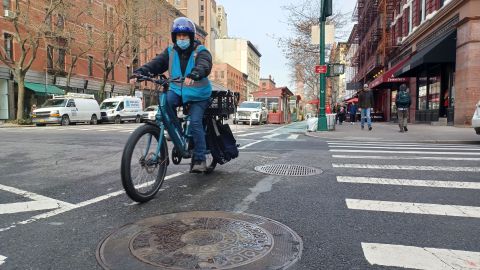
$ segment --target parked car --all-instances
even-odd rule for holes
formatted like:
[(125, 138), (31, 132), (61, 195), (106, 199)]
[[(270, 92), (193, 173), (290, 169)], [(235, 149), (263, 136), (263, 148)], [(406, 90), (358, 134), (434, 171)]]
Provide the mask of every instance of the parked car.
[(476, 109), (472, 118), (472, 126), (478, 135), (480, 135), (480, 102), (479, 100), (476, 106)]
[(267, 122), (267, 118), (268, 112), (263, 102), (251, 101), (246, 101), (241, 103), (234, 118), (234, 123), (250, 123), (250, 120), (254, 124), (261, 124)]
[(142, 120), (143, 122), (150, 121), (155, 121), (155, 117), (158, 110), (158, 105), (154, 105), (147, 107), (143, 112), (142, 116)]
[(75, 93), (70, 93), (60, 96), (55, 96), (51, 99), (48, 99), (40, 108), (33, 111), (32, 114), (32, 122), (36, 124), (36, 126), (44, 126), (47, 124), (60, 124), (66, 126), (72, 123), (86, 122), (95, 125), (97, 124), (101, 114), (98, 102), (95, 100), (94, 95), (81, 94)]
[(100, 105), (101, 115), (102, 122), (113, 122), (117, 124), (121, 123), (125, 121), (135, 121), (136, 123), (140, 123), (142, 118), (143, 112), (142, 107), (142, 102), (140, 98), (127, 96), (112, 97), (114, 98), (105, 99)]

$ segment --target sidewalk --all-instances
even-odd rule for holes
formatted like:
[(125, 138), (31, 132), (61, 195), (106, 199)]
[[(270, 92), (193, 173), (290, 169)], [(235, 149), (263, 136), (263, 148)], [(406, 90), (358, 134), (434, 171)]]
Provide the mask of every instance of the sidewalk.
[(343, 125), (336, 125), (334, 131), (322, 132), (306, 132), (307, 136), (322, 138), (327, 139), (365, 141), (417, 142), (434, 143), (457, 143), (480, 144), (480, 135), (476, 134), (473, 128), (469, 127), (464, 128), (448, 126), (433, 126), (426, 124), (408, 124), (409, 131), (405, 133), (400, 134), (398, 124), (392, 123), (380, 123), (382, 122), (372, 123), (373, 130), (369, 131), (366, 125), (364, 130), (361, 130), (359, 121), (352, 125), (348, 122), (344, 122)]

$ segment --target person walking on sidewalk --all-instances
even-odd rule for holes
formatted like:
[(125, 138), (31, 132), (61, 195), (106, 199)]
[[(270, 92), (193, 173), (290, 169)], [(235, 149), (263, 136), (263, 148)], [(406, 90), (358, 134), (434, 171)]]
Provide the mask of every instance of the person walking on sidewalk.
[(362, 131), (364, 129), (365, 119), (366, 117), (368, 128), (371, 132), (372, 128), (371, 115), (371, 110), (373, 106), (374, 102), (374, 99), (373, 94), (371, 90), (368, 86), (369, 85), (365, 83), (363, 88), (360, 92), (358, 96), (359, 103), (358, 104), (359, 108), (361, 111), (361, 127)]
[(350, 118), (351, 125), (353, 125), (356, 121), (356, 116), (357, 110), (358, 110), (356, 105), (354, 101), (350, 106), (349, 110)]
[(411, 105), (411, 98), (406, 85), (402, 84), (399, 89), (399, 91), (396, 97), (396, 104), (398, 115), (398, 117), (400, 132), (403, 133), (408, 131), (407, 125), (408, 121), (409, 109)]

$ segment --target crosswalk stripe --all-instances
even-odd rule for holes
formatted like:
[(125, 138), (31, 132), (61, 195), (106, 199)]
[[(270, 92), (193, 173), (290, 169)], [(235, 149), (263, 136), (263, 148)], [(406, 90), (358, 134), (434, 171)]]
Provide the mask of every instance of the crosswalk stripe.
[(253, 135), (262, 134), (267, 133), (265, 132), (251, 132), (253, 133), (249, 133), (238, 135), (238, 137), (244, 137)]
[(431, 147), (435, 146), (442, 147), (449, 147), (472, 148), (476, 148), (480, 150), (480, 148), (473, 145), (469, 145), (449, 144), (443, 144), (421, 143), (401, 143), (381, 142), (327, 142), (328, 145), (341, 145), (362, 146), (413, 146), (420, 146)]
[(480, 172), (480, 167), (459, 167), (437, 166), (420, 166), (398, 165), (385, 165), (363, 164), (337, 164), (335, 163), (331, 165), (335, 168), (345, 168), (368, 169), (372, 169), (395, 170), (409, 170), (432, 171), (440, 171), (461, 172)]
[(0, 255), (0, 266), (5, 263), (5, 262), (7, 258), (7, 257)]
[(371, 156), (359, 155), (361, 156), (354, 155), (356, 156), (350, 155), (332, 155), (332, 158), (345, 159), (366, 159), (393, 160), (439, 160), (460, 161), (480, 161), (480, 158), (475, 158), (455, 157), (432, 157), (426, 156), (422, 157), (410, 156)]
[(252, 146), (252, 145), (265, 141), (263, 140), (259, 140), (254, 142), (253, 142), (245, 145), (239, 148), (240, 150), (245, 149), (248, 147)]
[(480, 151), (480, 149), (462, 148), (451, 148), (431, 147), (407, 147), (387, 146), (354, 146), (336, 145), (332, 145), (331, 148), (343, 148), (364, 149), (397, 149), (399, 150), (404, 149), (408, 150), (412, 149), (419, 150), (453, 150), (472, 151)]
[(337, 181), (343, 183), (371, 184), (388, 185), (411, 186), (429, 187), (438, 188), (447, 188), (470, 189), (480, 189), (480, 182), (469, 182), (447, 181), (429, 180), (407, 179), (378, 178), (368, 177), (359, 177), (341, 176), (337, 176)]
[(273, 134), (264, 136), (261, 138), (270, 139), (277, 136), (282, 135), (279, 133), (275, 133)]
[(286, 139), (290, 139), (295, 140), (300, 136), (297, 134), (293, 134), (291, 135)]
[(443, 249), (398, 245), (375, 243), (362, 243), (362, 249), (365, 257), (371, 265), (379, 265), (383, 266), (407, 268), (413, 269), (434, 270), (459, 269), (480, 269), (480, 253), (468, 251), (459, 250)]
[(432, 215), (459, 217), (480, 218), (480, 207), (469, 206), (453, 205), (428, 204), (424, 203), (400, 202), (371, 200), (353, 199), (346, 198), (347, 207), (350, 209), (372, 211), (387, 212), (415, 214)]
[(353, 150), (335, 149), (331, 149), (328, 151), (332, 152), (353, 153), (383, 153), (404, 154), (422, 154), (443, 155), (480, 155), (480, 153), (462, 152), (441, 152), (421, 151), (400, 151), (380, 150), (375, 150), (361, 149)]
[(54, 200), (39, 200), (37, 201), (22, 202), (16, 203), (0, 204), (0, 215), (3, 214), (9, 214), (16, 213), (33, 211), (48, 210), (58, 208), (61, 206)]

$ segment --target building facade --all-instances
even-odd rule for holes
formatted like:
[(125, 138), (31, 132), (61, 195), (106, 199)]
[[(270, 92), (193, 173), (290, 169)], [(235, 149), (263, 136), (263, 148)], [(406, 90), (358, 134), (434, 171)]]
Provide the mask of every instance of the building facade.
[(258, 91), (263, 91), (270, 90), (276, 88), (276, 84), (274, 80), (270, 74), (269, 77), (270, 78), (261, 78), (260, 81), (260, 86)]
[(217, 7), (217, 16), (218, 34), (219, 38), (228, 38), (228, 19), (227, 14), (224, 7), (225, 6), (219, 5)]
[(214, 64), (211, 73), (209, 77), (210, 80), (219, 84), (232, 91), (236, 92), (240, 94), (240, 101), (245, 101), (247, 97), (247, 76), (243, 73), (232, 66), (228, 64), (224, 63), (220, 63), (218, 64)]
[(250, 94), (258, 90), (260, 81), (260, 60), (261, 54), (251, 42), (243, 39), (236, 39), (233, 38), (229, 39), (216, 39), (216, 56), (215, 61), (221, 63), (227, 63), (235, 68), (248, 75), (247, 84), (247, 99), (252, 100), (253, 96)]

